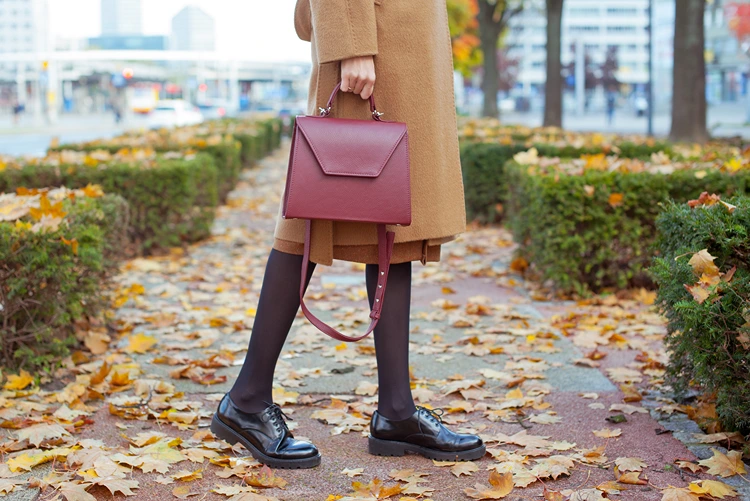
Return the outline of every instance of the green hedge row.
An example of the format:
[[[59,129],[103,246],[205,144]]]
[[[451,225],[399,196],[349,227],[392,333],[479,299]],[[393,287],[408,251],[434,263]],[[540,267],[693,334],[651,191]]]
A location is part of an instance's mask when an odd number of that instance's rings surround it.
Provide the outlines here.
[[[259,120],[229,119],[210,122],[196,126],[145,132],[130,132],[109,140],[100,140],[77,144],[65,144],[50,148],[50,152],[70,150],[91,152],[101,150],[114,154],[125,148],[150,148],[158,152],[203,152],[213,157],[217,169],[219,201],[223,203],[229,193],[237,183],[242,168],[252,166],[280,145],[282,136],[282,121],[276,118],[269,118]]]
[[[677,170],[669,174],[646,172],[631,172],[586,170],[581,174],[570,174],[554,171],[547,172],[534,166],[520,165],[511,160],[504,169],[508,192],[508,220],[515,240],[519,245],[519,252],[532,266],[534,271],[560,291],[584,294],[610,288],[651,285],[651,279],[646,270],[655,252],[656,220],[663,203],[671,199],[683,202],[698,197],[701,192],[706,191],[729,195],[750,193],[750,172],[746,171],[731,174],[715,170],[702,171],[698,176],[695,170]]]
[[[659,234],[658,245],[661,255],[655,262],[653,270],[659,286],[658,301],[669,321],[666,342],[670,352],[669,381],[682,394],[691,384],[697,383],[717,396],[717,413],[725,425],[750,434],[750,198],[740,197],[728,201],[737,207],[732,211],[722,204],[690,208],[685,204],[669,203],[656,222]],[[710,254],[702,259],[692,257],[704,249]]]
[[[127,237],[128,213],[127,202],[119,196],[106,195],[100,198],[75,197],[64,201],[62,207],[66,214],[57,228],[32,229],[32,221],[0,222],[0,327],[0,365],[6,367],[47,368],[67,353],[75,338],[71,326],[75,320],[95,314],[103,304],[102,285],[117,269]]]
[[[631,142],[623,142],[613,146],[559,146],[548,144],[530,144],[522,139],[510,144],[467,142],[461,143],[461,159],[467,216],[468,220],[476,220],[487,223],[496,222],[503,218],[509,188],[505,165],[518,153],[526,151],[532,147],[536,148],[540,156],[549,157],[578,157],[585,154],[611,153],[614,149],[621,158],[643,158],[660,151],[669,151],[669,147],[665,143],[647,144],[638,144]]]
[[[128,133],[112,139],[57,146],[51,149],[48,157],[37,162],[19,163],[0,172],[0,193],[14,191],[18,188],[43,188],[54,186],[81,188],[89,184],[99,184],[105,192],[119,194],[128,201],[131,213],[130,242],[131,254],[148,254],[205,238],[209,235],[217,206],[237,184],[242,167],[252,165],[280,145],[282,125],[279,119],[264,119],[255,121],[231,120],[212,122],[202,126],[141,133]],[[77,163],[65,164],[66,152],[88,152],[91,156]],[[109,156],[104,160],[96,160],[97,151]]]
[[[105,192],[120,195],[127,200],[130,210],[130,254],[145,254],[199,240],[209,235],[218,202],[218,170],[213,156],[202,153],[181,158],[169,158],[161,155],[148,162],[108,162],[95,166],[30,164],[0,172],[0,192],[14,191],[18,188],[44,188],[50,186],[65,186],[69,188],[82,188],[90,184],[100,185]]]

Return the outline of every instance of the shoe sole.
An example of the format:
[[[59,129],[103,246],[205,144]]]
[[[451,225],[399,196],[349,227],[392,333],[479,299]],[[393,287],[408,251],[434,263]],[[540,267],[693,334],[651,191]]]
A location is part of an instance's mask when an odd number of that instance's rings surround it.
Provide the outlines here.
[[[218,437],[233,445],[239,442],[251,453],[252,457],[261,463],[273,468],[286,469],[303,469],[316,467],[321,463],[321,454],[309,458],[293,459],[284,460],[267,456],[241,435],[221,421],[215,414],[211,423],[210,430]]]
[[[480,459],[486,454],[486,447],[484,444],[477,448],[464,451],[454,452],[441,451],[403,442],[377,439],[371,436],[368,439],[368,448],[370,454],[380,456],[403,456],[407,453],[412,453],[417,454],[429,459],[444,461],[468,461]]]

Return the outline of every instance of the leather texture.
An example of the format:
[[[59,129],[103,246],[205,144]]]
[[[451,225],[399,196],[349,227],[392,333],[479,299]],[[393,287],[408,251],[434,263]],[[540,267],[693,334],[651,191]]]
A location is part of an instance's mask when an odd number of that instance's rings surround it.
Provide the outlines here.
[[[373,414],[370,426],[370,433],[372,437],[383,440],[403,442],[434,450],[445,452],[460,452],[475,449],[483,445],[482,439],[475,435],[455,433],[444,426],[438,417],[424,407],[418,407],[414,414],[409,418],[397,421],[388,419],[376,411]]]
[[[266,455],[272,458],[286,460],[311,458],[318,454],[317,448],[311,443],[294,439],[285,422],[279,406],[273,403],[263,411],[258,413],[246,413],[237,407],[227,393],[221,401],[216,414],[220,421],[248,440],[254,446]]]
[[[387,281],[395,234],[386,230],[385,225],[411,225],[411,199],[408,131],[405,123],[382,121],[376,109],[374,97],[369,98],[373,120],[338,119],[329,117],[332,103],[340,87],[340,82],[333,91],[326,107],[321,109],[321,116],[297,116],[295,123],[282,210],[282,217],[307,219],[302,274],[307,277],[311,243],[311,219],[373,223],[378,224],[379,268],[379,281],[375,301],[370,315],[371,323],[365,334],[354,337],[346,336],[318,319],[304,304],[304,283],[300,283],[300,303],[305,316],[321,331],[337,340],[346,341],[358,341],[373,331],[380,317]]]

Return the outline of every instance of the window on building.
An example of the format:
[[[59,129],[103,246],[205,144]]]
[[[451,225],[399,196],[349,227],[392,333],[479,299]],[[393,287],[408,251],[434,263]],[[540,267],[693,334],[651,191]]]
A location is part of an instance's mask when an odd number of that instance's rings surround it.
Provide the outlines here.
[[[572,33],[599,33],[599,27],[597,26],[579,25],[581,26],[570,26],[568,30]]]
[[[539,51],[546,51],[546,44],[532,44],[531,47],[532,50]]]
[[[597,7],[572,7],[566,12],[570,15],[575,17],[596,16],[600,15],[600,9]]]
[[[543,61],[536,61],[531,64],[531,67],[536,69],[545,67],[545,62]]]
[[[584,47],[587,50],[596,51],[600,50],[600,45],[598,44],[585,44]]]
[[[611,16],[621,16],[619,17],[633,16],[637,15],[638,9],[634,7],[608,7],[607,10],[607,14]]]
[[[607,33],[624,34],[636,33],[637,31],[635,26],[607,26]]]

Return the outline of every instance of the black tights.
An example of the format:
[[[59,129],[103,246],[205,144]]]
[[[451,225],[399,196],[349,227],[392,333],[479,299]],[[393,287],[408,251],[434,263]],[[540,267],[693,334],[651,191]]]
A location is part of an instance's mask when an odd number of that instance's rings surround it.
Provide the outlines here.
[[[260,412],[272,402],[272,388],[275,366],[299,307],[299,285],[301,277],[302,256],[272,250],[267,264],[251,338],[245,361],[230,393],[232,399],[239,408],[248,413]],[[408,360],[409,344],[409,324],[411,293],[411,262],[391,265],[385,297],[380,320],[374,332],[378,375],[379,391],[378,412],[388,418],[397,420],[409,418],[416,409],[411,395]],[[378,276],[378,265],[366,265],[366,276],[368,296],[371,306],[374,297]],[[316,264],[310,263],[305,284],[308,285]]]

